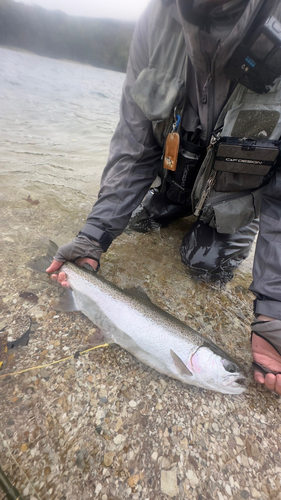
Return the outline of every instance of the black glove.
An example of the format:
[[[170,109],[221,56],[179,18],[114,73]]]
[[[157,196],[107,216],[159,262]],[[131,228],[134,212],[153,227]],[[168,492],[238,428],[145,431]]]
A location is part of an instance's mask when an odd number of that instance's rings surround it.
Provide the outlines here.
[[[74,262],[78,259],[87,257],[92,259],[98,262],[98,268],[101,255],[103,252],[98,242],[93,241],[83,235],[78,235],[75,239],[68,243],[58,248],[58,249],[54,257],[55,260],[62,262],[70,261]]]

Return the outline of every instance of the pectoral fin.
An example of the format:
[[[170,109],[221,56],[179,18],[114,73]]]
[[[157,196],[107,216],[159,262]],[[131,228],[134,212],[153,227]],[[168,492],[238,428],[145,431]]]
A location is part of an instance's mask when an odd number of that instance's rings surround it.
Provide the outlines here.
[[[187,367],[177,354],[171,349],[170,348],[170,353],[173,359],[175,365],[179,373],[182,375],[192,376],[193,375],[192,373]]]
[[[58,303],[53,306],[53,309],[59,312],[68,312],[79,311],[79,309],[75,301],[75,299],[72,290],[67,288],[62,295],[59,300]]]

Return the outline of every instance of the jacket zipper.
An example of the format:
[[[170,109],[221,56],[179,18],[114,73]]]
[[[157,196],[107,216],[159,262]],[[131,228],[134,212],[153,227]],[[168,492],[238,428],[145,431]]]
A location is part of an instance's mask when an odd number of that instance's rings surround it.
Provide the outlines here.
[[[207,121],[207,129],[206,134],[208,141],[211,137],[215,123],[214,124],[215,98],[214,100],[215,86],[215,72],[216,60],[219,49],[221,44],[220,40],[218,40],[215,52],[211,61],[209,55],[204,52],[204,54],[207,65],[208,76],[203,88],[203,90],[207,90],[207,104],[209,109]]]
[[[212,70],[213,62],[211,62],[209,57],[206,55],[207,62],[208,68],[208,77],[206,82],[204,86],[206,88],[207,92],[207,105],[209,110],[207,120],[207,125],[206,138],[208,142],[211,136],[213,123],[214,109],[214,86],[213,82],[214,76],[212,73]]]

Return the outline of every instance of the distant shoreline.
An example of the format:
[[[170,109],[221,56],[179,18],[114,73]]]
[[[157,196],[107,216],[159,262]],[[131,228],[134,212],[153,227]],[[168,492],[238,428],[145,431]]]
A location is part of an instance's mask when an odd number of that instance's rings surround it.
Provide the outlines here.
[[[135,23],[127,21],[121,21],[109,19],[100,19],[71,16],[60,11],[47,10],[35,5],[29,5],[11,0],[0,0],[0,46],[15,50],[23,51],[54,59],[76,62],[114,71],[126,72],[130,44],[133,34]]]
[[[124,74],[125,72],[109,68],[102,68],[89,63],[77,61],[69,59],[61,58],[57,58],[44,55],[38,54],[30,50],[25,49],[20,47],[8,46],[0,44],[0,49],[4,49],[13,51],[18,52],[20,52],[40,57],[58,61],[65,62],[73,64],[87,66],[102,69],[106,71],[112,71],[116,73],[120,73]]]

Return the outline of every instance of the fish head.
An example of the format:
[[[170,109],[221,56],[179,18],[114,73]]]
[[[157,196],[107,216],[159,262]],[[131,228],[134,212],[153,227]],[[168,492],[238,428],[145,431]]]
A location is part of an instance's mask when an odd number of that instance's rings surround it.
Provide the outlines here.
[[[208,389],[227,394],[240,394],[245,391],[245,387],[244,383],[246,378],[244,372],[235,361],[225,353],[213,344],[206,343],[199,347],[191,357],[189,364],[191,370],[199,385]]]

